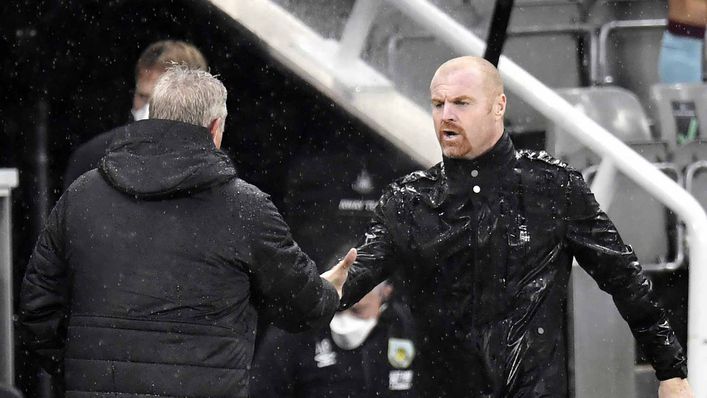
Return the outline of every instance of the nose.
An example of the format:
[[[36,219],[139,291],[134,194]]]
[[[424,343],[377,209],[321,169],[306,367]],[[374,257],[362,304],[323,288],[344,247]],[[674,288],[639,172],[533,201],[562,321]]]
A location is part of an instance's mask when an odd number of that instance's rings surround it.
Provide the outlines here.
[[[453,111],[453,107],[450,103],[445,101],[442,112],[442,119],[445,120],[453,121],[455,120],[455,116]]]

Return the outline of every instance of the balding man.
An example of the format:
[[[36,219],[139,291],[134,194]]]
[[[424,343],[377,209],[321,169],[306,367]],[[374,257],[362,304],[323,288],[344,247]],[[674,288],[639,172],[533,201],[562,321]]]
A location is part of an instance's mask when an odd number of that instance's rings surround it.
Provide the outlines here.
[[[410,305],[421,336],[416,366],[422,397],[568,397],[566,308],[567,288],[573,257],[614,298],[616,305],[654,366],[659,380],[661,397],[689,397],[685,357],[662,308],[654,301],[650,283],[646,278],[630,246],[624,245],[611,221],[599,207],[580,174],[543,152],[517,151],[503,125],[506,102],[502,82],[496,68],[482,58],[464,57],[448,61],[436,71],[430,86],[434,125],[444,160],[428,170],[415,172],[396,181],[385,190],[375,210],[375,215],[344,288],[342,307],[347,308],[386,277],[400,281],[396,287]]]

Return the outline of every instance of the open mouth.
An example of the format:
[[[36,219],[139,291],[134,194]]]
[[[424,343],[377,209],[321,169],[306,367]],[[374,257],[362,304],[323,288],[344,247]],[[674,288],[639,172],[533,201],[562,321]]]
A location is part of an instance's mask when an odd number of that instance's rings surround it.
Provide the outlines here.
[[[442,132],[445,138],[452,138],[458,135],[459,135],[459,133],[455,131],[449,130],[442,130]]]

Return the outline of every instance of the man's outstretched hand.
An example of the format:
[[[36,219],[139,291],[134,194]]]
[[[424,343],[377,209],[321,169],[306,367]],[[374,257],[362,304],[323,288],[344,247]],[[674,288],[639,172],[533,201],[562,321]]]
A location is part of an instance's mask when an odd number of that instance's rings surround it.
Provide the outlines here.
[[[320,275],[332,284],[333,284],[336,289],[340,299],[341,299],[343,286],[347,278],[349,269],[355,260],[357,255],[356,249],[352,248],[341,261],[329,270]]]
[[[667,380],[661,381],[659,385],[659,398],[695,398],[688,383],[686,379],[677,378],[673,378]]]

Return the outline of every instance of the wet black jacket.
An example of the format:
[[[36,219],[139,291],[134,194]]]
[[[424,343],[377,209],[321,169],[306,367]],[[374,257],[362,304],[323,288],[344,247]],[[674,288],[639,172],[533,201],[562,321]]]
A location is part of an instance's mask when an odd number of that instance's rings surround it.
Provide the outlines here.
[[[290,334],[274,328],[269,330],[256,354],[251,374],[251,397],[256,398],[368,398],[376,397],[391,398],[417,398],[414,374],[415,365],[414,326],[409,309],[399,303],[391,303],[382,313],[378,322],[362,345],[352,350],[346,350],[338,347],[332,338],[330,328],[298,334]],[[389,355],[397,355],[399,359],[389,359]]]
[[[63,195],[52,212],[30,260],[21,291],[20,313],[22,337],[27,347],[48,360],[63,363],[68,397],[128,395],[124,396],[248,397],[248,368],[252,360],[257,312],[267,312],[280,326],[294,331],[327,324],[338,305],[338,296],[332,285],[320,278],[313,262],[295,245],[283,220],[265,193],[237,178],[229,158],[215,148],[205,128],[171,121],[149,120],[127,125],[97,169],[82,175]]]
[[[516,151],[506,133],[490,151],[473,160],[448,159],[427,170],[410,174],[390,185],[380,199],[374,219],[344,288],[343,307],[350,305],[383,279],[395,274],[401,282],[396,287],[408,300],[422,334],[418,367],[424,396],[447,397],[558,397],[567,395],[566,308],[567,287],[573,257],[610,294],[655,368],[659,379],[686,375],[686,360],[663,311],[652,297],[651,284],[642,271],[630,246],[625,245],[611,222],[600,208],[579,173],[543,153]]]

